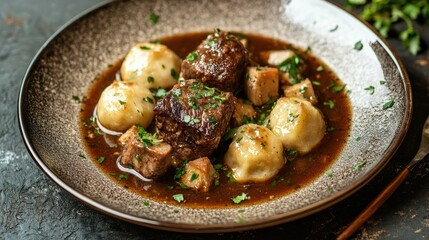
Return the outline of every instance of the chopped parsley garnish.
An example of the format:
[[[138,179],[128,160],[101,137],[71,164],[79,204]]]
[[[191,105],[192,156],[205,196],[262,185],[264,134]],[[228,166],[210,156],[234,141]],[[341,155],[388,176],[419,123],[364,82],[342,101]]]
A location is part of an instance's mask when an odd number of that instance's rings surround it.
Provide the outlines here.
[[[362,42],[360,41],[359,41],[355,43],[354,48],[354,49],[358,51],[362,50],[363,46]]]
[[[173,67],[170,71],[170,74],[174,79],[178,80],[179,78],[179,74]]]
[[[312,81],[312,84],[316,86],[320,86],[322,84],[320,82],[316,81]]]
[[[316,71],[320,72],[323,71],[324,71],[324,69],[323,65],[321,65],[317,67]]]
[[[191,116],[187,115],[185,115],[183,120],[185,123],[189,123],[191,120]]]
[[[127,103],[125,101],[119,100],[117,101],[121,104],[119,105],[125,105]]]
[[[127,180],[128,179],[128,175],[123,174],[119,174],[118,179],[121,180]]]
[[[138,153],[135,157],[137,161],[142,161],[141,157]]]
[[[323,106],[327,106],[331,109],[333,109],[335,107],[335,103],[331,100],[327,101],[324,101],[323,104],[322,102]]]
[[[187,163],[188,163],[188,160],[185,160],[176,171],[173,178],[176,180],[179,179],[185,174],[186,170],[185,168]]]
[[[247,221],[246,219],[240,216],[241,217],[239,217],[234,221],[238,223],[243,223]]]
[[[333,175],[333,170],[332,169],[328,169],[326,172],[326,174],[328,177],[332,177]]]
[[[365,164],[366,166],[367,161],[365,161],[357,163],[354,167],[354,170],[360,170]]]
[[[227,141],[233,139],[234,136],[236,135],[238,128],[234,128],[230,129],[224,134],[223,139],[225,141]]]
[[[208,117],[207,119],[209,123],[215,124],[219,123],[219,120],[215,119],[217,118],[212,117]]]
[[[142,201],[142,205],[147,206],[149,206],[149,202],[147,201]]]
[[[217,39],[213,39],[208,41],[207,40],[207,44],[211,47],[214,47],[216,45]]]
[[[73,95],[72,98],[73,100],[79,103],[82,101],[80,99],[79,96],[77,96]]]
[[[237,143],[241,143],[239,142],[244,138],[241,136],[237,138],[235,142]]]
[[[363,90],[365,90],[369,91],[369,94],[372,95],[373,95],[375,91],[375,87],[371,85],[367,87]]]
[[[156,24],[158,21],[159,16],[152,12],[152,13],[149,14],[149,20],[153,23],[151,24]]]
[[[297,151],[294,149],[287,149],[286,152],[287,159],[291,161],[295,159],[297,156]]]
[[[336,26],[328,31],[333,32],[335,32],[338,28],[340,26],[336,25]]]
[[[144,102],[148,102],[152,104],[154,103],[153,99],[149,97],[144,97],[143,100]]]
[[[387,102],[383,105],[383,110],[389,109],[390,108],[394,105],[395,101],[393,99]]]
[[[155,96],[156,99],[161,99],[166,96],[168,92],[165,89],[161,88],[156,89],[150,88],[150,90],[153,96]]]
[[[288,118],[289,121],[292,122],[297,118],[299,117],[299,114],[294,115],[293,113],[289,113]]]
[[[152,134],[146,131],[143,127],[139,126],[137,126],[138,128],[138,134],[141,141],[145,147],[153,146],[162,142],[162,140],[158,139],[156,133],[154,134]]]
[[[196,52],[191,52],[191,54],[190,52],[186,58],[188,61],[192,62],[196,60],[197,60],[198,56]]]
[[[102,164],[104,162],[105,158],[104,156],[100,156],[97,161],[98,161],[99,164]]]
[[[191,182],[196,181],[194,180],[198,179],[199,175],[200,174],[198,174],[194,172],[193,172],[190,179]]]
[[[155,81],[154,77],[150,76],[149,77],[148,75],[147,80],[149,83],[154,83],[154,79]]]
[[[303,94],[307,91],[308,88],[306,86],[302,86],[299,90],[300,93]]]
[[[297,54],[294,55],[294,56],[285,60],[278,65],[278,67],[280,71],[288,73],[289,77],[294,85],[296,83],[300,80],[298,79],[299,73],[299,68],[302,63],[303,63],[303,59]]]
[[[333,93],[337,93],[341,91],[345,88],[346,85],[345,84],[343,85],[335,85],[331,87]]]
[[[379,83],[381,84],[379,85],[384,85],[386,82],[383,80],[382,79]]]
[[[183,202],[184,201],[184,197],[183,194],[176,194],[172,196],[173,199],[179,203]]]
[[[246,200],[247,196],[247,194],[243,192],[242,194],[231,198],[232,201],[236,204],[238,204],[245,200]]]
[[[147,46],[140,46],[140,49],[145,50],[150,50],[151,48]]]
[[[179,181],[176,181],[176,185],[177,183],[181,188],[185,189],[189,189],[190,187],[183,183]]]
[[[335,130],[335,128],[333,127],[328,127],[327,130],[327,132],[331,132]]]

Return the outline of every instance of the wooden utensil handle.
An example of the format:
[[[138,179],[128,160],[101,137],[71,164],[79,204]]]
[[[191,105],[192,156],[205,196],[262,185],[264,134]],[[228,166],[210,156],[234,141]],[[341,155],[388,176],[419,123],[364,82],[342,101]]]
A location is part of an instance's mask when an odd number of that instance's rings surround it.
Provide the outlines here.
[[[410,171],[410,169],[406,167],[392,180],[389,184],[366,208],[343,232],[337,237],[337,240],[342,240],[347,239],[355,233],[355,231],[359,229],[375,212],[392,194],[404,181],[408,175]]]

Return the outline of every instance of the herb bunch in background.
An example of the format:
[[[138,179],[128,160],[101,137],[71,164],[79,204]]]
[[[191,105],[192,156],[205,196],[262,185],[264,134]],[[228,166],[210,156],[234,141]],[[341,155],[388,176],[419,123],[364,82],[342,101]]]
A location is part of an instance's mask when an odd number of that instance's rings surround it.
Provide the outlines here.
[[[350,8],[355,8],[364,7],[360,17],[369,22],[379,31],[382,36],[387,37],[391,31],[392,25],[401,22],[405,22],[406,28],[400,31],[398,37],[410,52],[415,56],[421,49],[421,41],[420,34],[415,29],[413,21],[429,24],[429,0],[347,0],[346,6]]]

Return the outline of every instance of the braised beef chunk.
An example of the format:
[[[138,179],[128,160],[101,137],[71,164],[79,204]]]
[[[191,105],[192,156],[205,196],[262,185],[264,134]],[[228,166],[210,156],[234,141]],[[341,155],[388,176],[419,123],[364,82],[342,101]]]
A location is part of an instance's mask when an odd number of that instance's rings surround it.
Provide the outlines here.
[[[185,167],[185,174],[181,177],[180,181],[185,185],[194,190],[201,192],[208,192],[210,189],[214,181],[219,179],[218,174],[211,163],[208,157],[204,157],[193,160],[187,163]]]
[[[151,179],[156,179],[163,175],[171,164],[172,160],[171,156],[172,148],[169,144],[162,142],[157,143],[152,145],[143,143],[139,134],[138,127],[133,126],[117,140],[122,145],[121,164],[127,167],[131,167],[142,175],[143,177]]]
[[[248,53],[246,49],[237,37],[230,33],[220,31],[216,31],[215,33],[210,35],[199,45],[195,51],[190,53],[187,58],[183,60],[181,69],[184,79],[195,79],[210,87],[214,87],[224,91],[228,91],[233,92],[239,85],[240,79],[243,75],[249,60]]]
[[[156,104],[154,109],[155,115],[155,124],[156,130],[160,137],[164,141],[170,144],[173,148],[173,163],[176,167],[183,161],[187,159],[194,159],[205,156],[209,156],[217,147],[222,136],[226,131],[235,107],[236,99],[231,92],[223,92],[216,89],[208,87],[201,83],[193,80],[189,80],[184,82],[182,86],[177,85],[160,101]]]

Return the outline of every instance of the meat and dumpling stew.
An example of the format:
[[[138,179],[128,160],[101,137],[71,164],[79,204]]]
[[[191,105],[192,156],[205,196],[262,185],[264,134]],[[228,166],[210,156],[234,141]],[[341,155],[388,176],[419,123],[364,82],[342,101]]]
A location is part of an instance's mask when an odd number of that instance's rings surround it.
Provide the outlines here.
[[[311,54],[310,48],[303,51],[281,41],[257,35],[226,32],[217,29],[212,33],[197,33],[183,34],[134,45],[124,59],[106,69],[94,82],[88,93],[81,115],[83,139],[92,158],[106,174],[123,186],[153,200],[198,207],[232,206],[238,204],[249,204],[276,198],[299,188],[326,171],[339,154],[347,139],[350,127],[351,111],[345,86],[325,64]]]

